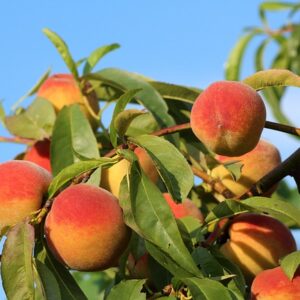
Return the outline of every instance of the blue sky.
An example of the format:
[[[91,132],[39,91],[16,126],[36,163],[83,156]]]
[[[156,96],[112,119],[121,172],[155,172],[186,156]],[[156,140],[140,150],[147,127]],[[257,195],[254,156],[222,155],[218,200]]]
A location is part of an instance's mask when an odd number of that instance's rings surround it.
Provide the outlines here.
[[[117,42],[123,47],[109,55],[99,64],[98,68],[109,67],[116,67],[143,74],[158,80],[204,88],[214,81],[224,79],[224,64],[232,47],[242,33],[242,29],[250,25],[259,25],[258,6],[261,1],[201,1],[197,0],[183,1],[176,0],[168,1],[159,0],[145,1],[130,0],[92,1],[40,1],[6,1],[1,4],[0,15],[0,37],[1,41],[0,70],[0,99],[4,99],[4,105],[7,111],[15,101],[29,90],[40,76],[50,67],[55,72],[66,72],[65,66],[58,54],[42,32],[42,28],[47,27],[57,32],[66,40],[75,59],[79,59],[86,56],[93,50],[102,45]],[[264,130],[263,137],[278,145],[284,159],[298,147],[300,143],[285,134]],[[283,109],[294,122],[299,124],[299,106],[296,102],[300,95],[299,89],[291,89],[283,101]],[[10,159],[23,150],[24,146],[0,143],[0,162]],[[253,73],[253,58],[250,50],[247,55],[243,78]],[[278,13],[271,18],[274,26],[282,24],[284,18]],[[4,129],[0,127],[0,135],[8,136]],[[268,119],[272,121],[272,116],[268,112]]]

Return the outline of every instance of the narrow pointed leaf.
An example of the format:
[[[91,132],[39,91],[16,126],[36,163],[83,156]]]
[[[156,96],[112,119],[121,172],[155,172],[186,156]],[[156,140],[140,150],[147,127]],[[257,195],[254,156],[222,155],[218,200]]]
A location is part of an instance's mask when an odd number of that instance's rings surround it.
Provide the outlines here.
[[[34,276],[32,262],[32,254],[34,243],[34,227],[25,222],[17,224],[9,230],[4,246],[1,261],[1,274],[3,285],[7,298],[11,300],[28,299],[34,299]]]
[[[283,270],[290,280],[292,280],[295,274],[295,273],[300,266],[300,251],[296,251],[284,257],[280,263]]]
[[[57,175],[61,170],[70,165],[81,160],[78,156],[80,156],[91,159],[95,159],[99,158],[99,154],[97,142],[94,134],[88,121],[80,109],[79,105],[75,104],[75,105],[66,106],[58,114],[53,131],[51,147],[51,161],[52,171],[54,175]]]
[[[166,201],[159,190],[145,174],[141,170],[137,161],[134,161],[131,167],[129,181],[129,186],[130,194],[125,190],[126,183],[121,185],[120,199],[120,203],[123,209],[125,216],[125,222],[147,241],[156,247],[175,264],[180,271],[180,275],[185,276],[191,276],[202,277],[202,274],[195,264],[182,239],[175,220]]]
[[[154,162],[168,190],[171,194],[174,199],[180,201],[180,202],[185,199],[193,186],[194,178],[193,174],[190,167],[182,154],[178,150],[174,145],[164,139],[160,137],[148,135],[143,135],[133,138],[128,138],[131,142],[145,149],[150,156]]]
[[[103,57],[108,53],[119,48],[120,46],[119,44],[115,43],[114,44],[108,45],[103,46],[98,48],[91,53],[89,57],[88,57],[84,66],[83,74],[85,75],[89,73],[90,73],[100,60]]]
[[[61,37],[56,33],[47,28],[46,28],[42,30],[44,31],[43,32],[53,44],[54,45],[66,64],[68,68],[71,72],[76,80],[78,81],[79,77],[79,75],[77,69],[76,63],[73,59],[69,51],[69,49],[67,45]]]

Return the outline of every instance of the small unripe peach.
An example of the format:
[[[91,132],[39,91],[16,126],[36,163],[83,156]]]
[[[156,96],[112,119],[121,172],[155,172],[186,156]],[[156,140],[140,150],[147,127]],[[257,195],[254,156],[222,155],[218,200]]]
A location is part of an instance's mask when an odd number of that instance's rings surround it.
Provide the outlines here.
[[[276,267],[276,268],[263,271],[256,276],[252,284],[251,289],[251,300],[300,300],[300,267],[296,272],[293,279],[289,281],[289,279],[283,271],[281,267]]]
[[[34,145],[27,149],[23,159],[29,161],[33,162],[49,171],[51,173],[50,152],[50,140],[46,139],[44,140],[35,142]]]
[[[252,88],[244,83],[232,81],[219,81],[212,84],[200,94],[194,103],[191,113],[191,127],[195,135],[211,150],[217,154],[229,156],[239,156],[252,150],[258,142],[265,124],[266,116],[266,111],[264,103],[259,94]]]
[[[150,278],[149,261],[149,255],[147,252],[144,254],[136,260],[132,254],[130,253],[128,257],[128,261],[127,265],[131,278],[140,279],[146,278]]]
[[[86,184],[77,184],[67,188],[58,195],[54,201],[45,223],[45,232],[48,245],[58,259],[67,266],[73,269],[81,271],[89,271],[102,270],[116,265],[120,256],[127,246],[130,236],[130,230],[125,224],[123,218],[123,214],[116,197],[102,188]]]
[[[211,175],[212,177],[221,179],[222,183],[238,197],[244,194],[251,186],[265,175],[275,168],[281,161],[280,153],[276,147],[272,144],[264,140],[260,140],[255,148],[251,151],[241,156],[236,157],[216,156],[216,157],[220,162],[225,163],[231,161],[237,161],[243,165],[240,177],[236,182],[232,177],[229,171],[222,165],[219,166],[213,169]],[[276,187],[276,184],[273,189],[268,193],[271,194]]]
[[[46,193],[52,178],[50,173],[43,168],[29,161],[13,160],[0,164],[0,228],[18,223],[31,213],[37,210],[41,207],[44,193]]]
[[[177,203],[174,201],[169,193],[163,193],[163,195],[165,199],[169,205],[175,218],[179,219],[185,217],[189,216],[193,217],[197,219],[201,222],[203,222],[203,216],[201,212],[194,202],[193,203],[190,199],[186,199],[181,203]]]
[[[100,185],[107,190],[117,197],[119,197],[119,190],[120,184],[124,176],[127,174],[130,163],[126,159],[122,159],[121,161],[109,168],[102,170],[101,184]],[[134,152],[137,156],[140,165],[143,170],[150,179],[155,183],[157,182],[159,176],[155,166],[151,158],[146,151],[142,148],[137,147]]]
[[[220,250],[224,255],[239,266],[243,272],[247,280],[250,281],[259,273],[264,270],[275,267],[279,265],[279,259],[296,250],[296,244],[292,234],[286,226],[278,220],[266,215],[253,214],[247,213],[235,217],[229,227],[229,240],[221,246]]]
[[[76,103],[80,105],[81,109],[87,116],[92,124],[95,125],[95,120],[91,114],[86,107],[85,102],[86,100],[94,113],[97,114],[99,110],[99,106],[97,96],[94,92],[90,92],[86,91],[90,88],[88,82],[82,91],[74,78],[72,74],[55,74],[46,79],[37,92],[37,96],[44,98],[51,102],[56,110],[56,111],[60,111],[64,107]]]

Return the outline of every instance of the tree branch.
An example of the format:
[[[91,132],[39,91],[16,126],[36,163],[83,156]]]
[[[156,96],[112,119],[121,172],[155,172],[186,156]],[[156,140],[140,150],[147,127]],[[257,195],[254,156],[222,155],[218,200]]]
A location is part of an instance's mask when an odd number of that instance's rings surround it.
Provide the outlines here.
[[[291,126],[277,123],[269,121],[266,121],[265,124],[265,128],[266,128],[270,129],[287,133],[294,135],[299,137],[300,135],[300,128],[298,128]]]

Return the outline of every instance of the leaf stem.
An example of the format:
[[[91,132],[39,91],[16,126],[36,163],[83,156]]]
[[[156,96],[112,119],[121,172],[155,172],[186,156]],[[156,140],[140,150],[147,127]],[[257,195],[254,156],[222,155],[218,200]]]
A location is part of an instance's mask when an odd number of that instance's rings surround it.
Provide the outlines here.
[[[14,143],[21,144],[25,144],[29,146],[34,144],[35,140],[31,139],[24,138],[18,137],[6,137],[0,136],[0,142]]]

